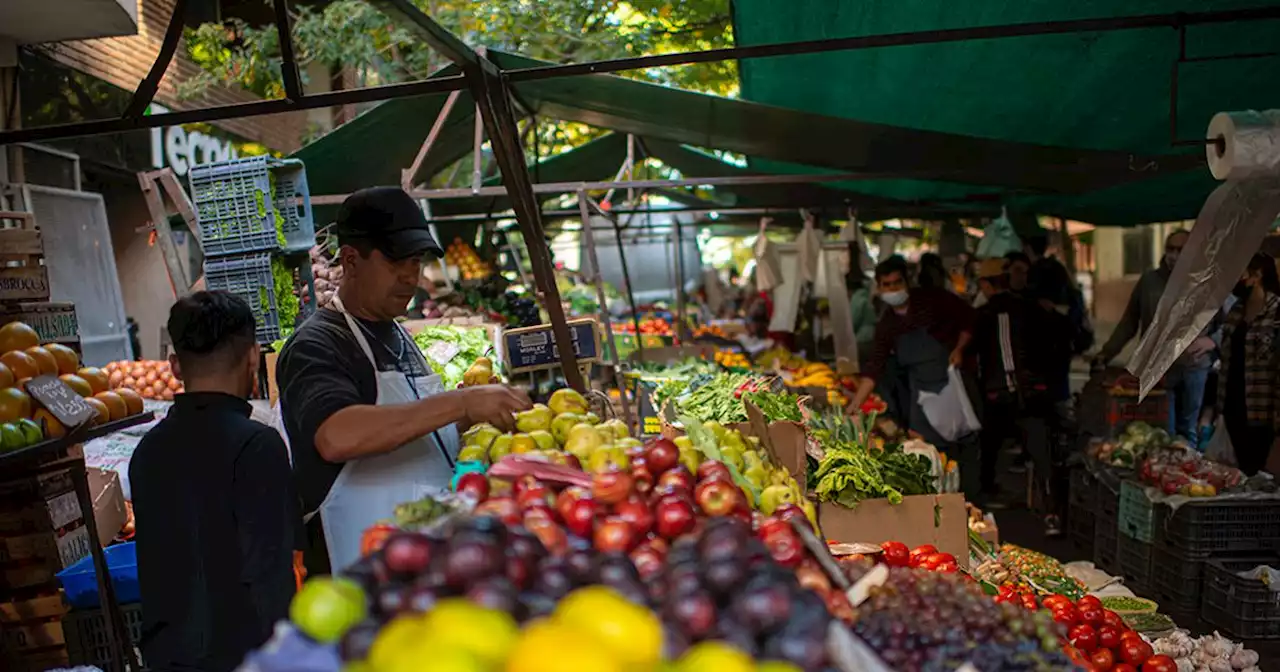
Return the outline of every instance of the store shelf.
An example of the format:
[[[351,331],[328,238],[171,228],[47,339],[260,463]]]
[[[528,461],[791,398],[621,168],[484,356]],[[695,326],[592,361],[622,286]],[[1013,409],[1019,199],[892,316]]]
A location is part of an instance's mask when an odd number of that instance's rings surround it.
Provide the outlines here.
[[[38,462],[46,458],[56,459],[63,452],[72,446],[105,436],[135,426],[155,420],[155,411],[145,411],[136,415],[91,427],[82,432],[70,434],[61,438],[48,440],[10,452],[0,453],[0,468],[7,470],[15,469],[15,465],[31,462]]]

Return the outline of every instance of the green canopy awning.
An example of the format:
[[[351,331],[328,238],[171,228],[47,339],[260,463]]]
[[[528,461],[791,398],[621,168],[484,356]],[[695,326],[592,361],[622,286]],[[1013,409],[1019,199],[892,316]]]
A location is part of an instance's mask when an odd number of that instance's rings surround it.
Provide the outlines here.
[[[1007,201],[1043,212],[1103,224],[1127,224],[1194,217],[1214,183],[1203,163],[1203,147],[1174,147],[1170,122],[1178,140],[1202,139],[1210,117],[1218,111],[1280,107],[1280,91],[1274,85],[1280,57],[1223,58],[1280,52],[1280,20],[1250,22],[1192,25],[1185,28],[1185,62],[1178,63],[1176,95],[1172,95],[1173,69],[1179,54],[1180,30],[1170,27],[899,46],[740,61],[742,91],[749,100],[806,112],[973,137],[1134,154],[1134,181],[1090,188],[1079,194],[1047,196],[1005,192]],[[1080,0],[1072,3],[1053,0],[898,0],[894,2],[858,0],[734,0],[735,34],[739,46],[1009,24],[1277,6],[1274,0]],[[892,184],[859,184],[862,191],[905,199],[955,198],[957,185],[928,181],[897,181]],[[1138,156],[1156,156],[1190,170],[1147,172]],[[778,165],[763,155],[752,155],[752,166],[765,171],[796,169]],[[971,157],[967,160],[1005,162],[1008,157]],[[1171,116],[1171,99],[1176,101],[1176,119]]]

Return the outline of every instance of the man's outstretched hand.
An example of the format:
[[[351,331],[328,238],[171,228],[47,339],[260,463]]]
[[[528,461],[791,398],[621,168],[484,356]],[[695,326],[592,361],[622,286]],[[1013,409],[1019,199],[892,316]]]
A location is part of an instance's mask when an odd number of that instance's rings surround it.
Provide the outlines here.
[[[515,427],[514,414],[532,408],[532,403],[528,395],[522,390],[504,385],[484,385],[463,390],[466,417],[468,425],[487,423],[504,432],[513,431]]]

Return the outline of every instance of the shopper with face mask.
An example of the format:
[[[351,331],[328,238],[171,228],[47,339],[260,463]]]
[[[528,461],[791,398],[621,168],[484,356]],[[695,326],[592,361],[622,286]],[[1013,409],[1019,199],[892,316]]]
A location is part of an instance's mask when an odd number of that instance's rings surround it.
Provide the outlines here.
[[[971,339],[974,310],[964,299],[944,289],[924,288],[909,289],[907,283],[908,270],[904,259],[894,256],[876,266],[875,275],[878,296],[887,306],[876,325],[871,354],[851,407],[856,410],[867,399],[887,370],[894,366],[905,383],[908,393],[903,397],[908,407],[902,413],[908,429],[916,432],[940,450],[953,454],[958,445],[941,437],[930,424],[918,402],[919,391],[938,392],[948,383],[948,368],[964,366],[966,349]],[[965,465],[965,455],[961,455],[961,474],[967,494],[978,495],[977,446],[968,446],[972,463],[971,468]]]
[[[1274,445],[1280,420],[1280,359],[1277,348],[1280,344],[1280,284],[1274,259],[1259,252],[1250,261],[1242,278],[1233,292],[1237,299],[1227,317],[1223,332],[1222,365],[1217,393],[1218,409],[1232,444],[1239,468],[1250,476],[1263,468]]]
[[[1171,435],[1180,435],[1196,446],[1198,437],[1198,421],[1205,387],[1214,352],[1221,336],[1221,317],[1219,312],[1170,368],[1165,377],[1165,388],[1169,398],[1169,431]],[[1170,276],[1179,256],[1189,237],[1188,232],[1179,230],[1172,233],[1166,238],[1164,256],[1159,267],[1143,274],[1134,289],[1122,318],[1111,337],[1099,352],[1094,361],[1096,365],[1107,366],[1136,335],[1149,329]]]

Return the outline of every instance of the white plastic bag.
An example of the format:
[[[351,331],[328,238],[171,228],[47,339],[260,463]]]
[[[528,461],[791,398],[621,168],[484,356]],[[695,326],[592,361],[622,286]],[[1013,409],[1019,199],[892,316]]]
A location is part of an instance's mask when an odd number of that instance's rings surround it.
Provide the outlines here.
[[[1212,432],[1205,449],[1204,455],[1206,459],[1226,465],[1233,466],[1237,464],[1233,445],[1222,418],[1218,417],[1212,427]]]
[[[969,398],[961,375],[958,369],[953,366],[948,369],[949,382],[939,393],[920,391],[918,401],[927,419],[937,433],[946,440],[953,441],[980,430],[981,425]]]
[[[976,251],[976,257],[980,259],[999,258],[1011,252],[1022,250],[1022,243],[1005,212],[1002,208],[1001,216],[986,226],[983,232],[983,238],[979,241]]]

